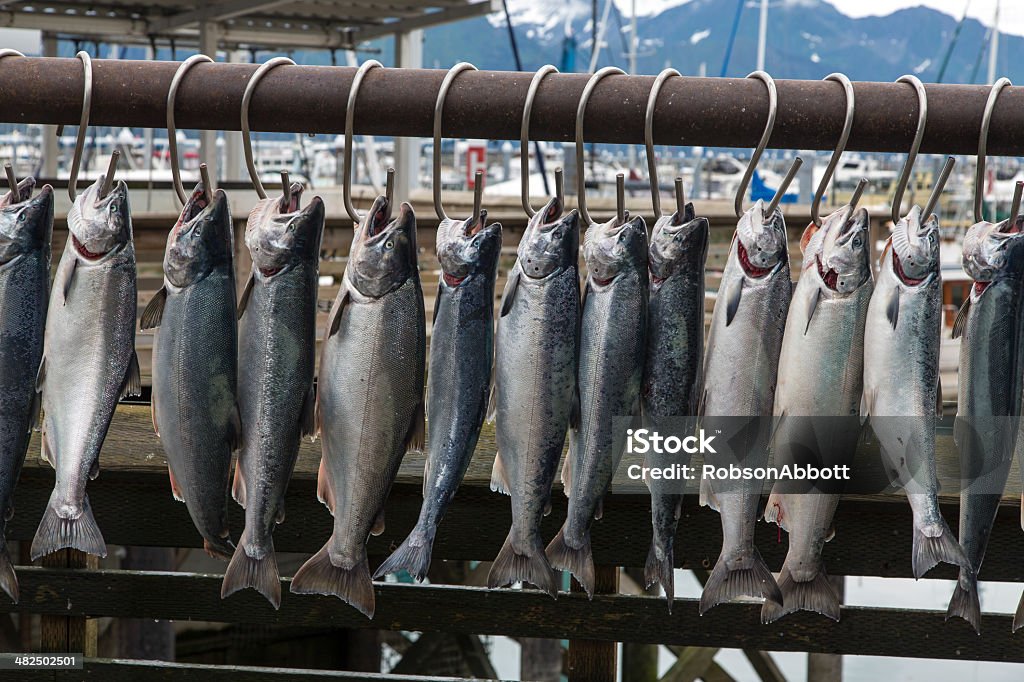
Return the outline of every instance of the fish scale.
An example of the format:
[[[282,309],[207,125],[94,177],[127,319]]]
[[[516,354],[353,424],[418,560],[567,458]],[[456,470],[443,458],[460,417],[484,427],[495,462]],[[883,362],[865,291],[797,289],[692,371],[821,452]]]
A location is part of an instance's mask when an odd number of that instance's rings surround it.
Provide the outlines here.
[[[6,544],[6,526],[13,511],[13,496],[27,452],[33,426],[38,417],[38,397],[35,390],[36,376],[43,351],[43,341],[47,310],[53,214],[53,191],[46,185],[35,199],[30,198],[35,180],[27,179],[19,184],[16,198],[8,191],[0,208],[0,587],[17,603],[19,594],[17,580]]]

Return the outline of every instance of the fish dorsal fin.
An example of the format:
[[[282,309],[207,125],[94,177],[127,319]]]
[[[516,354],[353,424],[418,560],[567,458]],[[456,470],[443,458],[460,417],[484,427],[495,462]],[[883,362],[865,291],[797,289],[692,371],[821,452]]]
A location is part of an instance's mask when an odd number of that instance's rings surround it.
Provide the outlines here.
[[[726,326],[729,326],[735,317],[742,297],[744,279],[741,275],[735,282],[730,285],[729,289],[726,293]]]
[[[169,480],[173,498],[179,502],[184,502],[184,498],[180,486],[177,481],[172,470],[168,467]]]
[[[339,332],[343,312],[351,300],[351,293],[348,288],[347,284],[343,283],[337,303],[333,307],[327,330],[326,338],[330,338]]]
[[[386,528],[385,521],[385,508],[382,506],[375,519],[374,524],[370,531],[370,535],[374,536],[378,536],[382,534]]]
[[[508,315],[512,308],[514,301],[515,294],[519,285],[519,281],[520,273],[518,268],[514,268],[507,280],[501,303],[500,317],[504,317]]]
[[[67,302],[77,267],[78,260],[75,256],[67,260],[62,259],[58,268],[58,272],[56,277],[56,281],[61,282],[61,292],[63,305],[67,306]]]
[[[807,246],[813,237],[818,231],[821,228],[812,221],[805,229],[802,234],[799,245],[801,254],[805,253]]]
[[[899,315],[900,299],[899,289],[894,287],[890,296],[886,309],[886,316],[893,329],[896,329]]]
[[[963,334],[971,305],[971,297],[968,295],[958,311],[953,323],[952,330],[952,339],[960,338]]]
[[[162,286],[156,293],[147,305],[141,317],[140,324],[140,329],[145,330],[153,329],[159,327],[162,321],[162,317],[168,294],[166,286]]]
[[[233,499],[244,509],[246,506],[246,486],[243,471],[242,461],[243,453],[239,451],[239,456],[235,466],[235,470],[232,484],[231,493]]]
[[[805,328],[804,335],[808,333],[809,328],[821,296],[821,292],[820,288],[816,287],[809,301],[807,313],[807,320]]]
[[[140,367],[137,353],[133,350],[123,383],[120,399],[128,397],[140,397],[142,394],[142,387]]]
[[[490,484],[490,488],[493,492],[497,492],[507,495],[511,495],[511,486],[509,485],[508,478],[500,452],[497,452],[493,463]]]
[[[241,319],[247,307],[255,282],[255,266],[250,272],[243,289],[238,305],[237,319]]]

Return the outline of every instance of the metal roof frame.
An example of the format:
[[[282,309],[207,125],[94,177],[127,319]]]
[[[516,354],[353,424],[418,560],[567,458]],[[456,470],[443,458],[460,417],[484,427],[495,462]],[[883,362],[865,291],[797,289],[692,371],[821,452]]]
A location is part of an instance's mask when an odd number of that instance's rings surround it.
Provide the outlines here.
[[[219,47],[227,49],[242,47],[332,49],[352,48],[360,43],[390,35],[485,15],[501,8],[500,0],[220,0],[203,4],[194,0],[163,0],[151,3],[129,0],[106,0],[39,2],[17,1],[0,3],[0,28],[35,29],[65,37],[114,41],[123,44],[149,44],[155,41],[172,39],[181,44],[198,42],[200,25],[216,25]]]

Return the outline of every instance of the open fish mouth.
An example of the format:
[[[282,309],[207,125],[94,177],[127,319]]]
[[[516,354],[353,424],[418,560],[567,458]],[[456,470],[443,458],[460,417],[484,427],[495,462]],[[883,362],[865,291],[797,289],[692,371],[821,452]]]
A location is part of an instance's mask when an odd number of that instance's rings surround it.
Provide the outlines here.
[[[826,271],[821,261],[820,256],[816,256],[816,264],[818,273],[824,284],[831,290],[836,290],[838,279],[838,274],[835,269],[830,268]]]
[[[71,237],[75,251],[88,260],[98,260],[110,253],[111,249],[101,252],[91,252],[76,236],[72,234]]]
[[[754,265],[750,259],[746,248],[741,240],[737,240],[737,253],[739,261],[744,271],[749,277],[756,278],[762,278],[769,274],[773,268],[765,268]]]
[[[899,256],[894,250],[892,255],[893,257],[893,268],[895,273],[900,281],[909,286],[915,286],[920,284],[925,281],[925,278],[914,278],[907,275],[904,270]]]
[[[382,199],[377,204],[377,209],[373,214],[367,218],[366,227],[366,238],[369,239],[374,237],[381,233],[388,223],[389,215],[389,205],[387,199]]]

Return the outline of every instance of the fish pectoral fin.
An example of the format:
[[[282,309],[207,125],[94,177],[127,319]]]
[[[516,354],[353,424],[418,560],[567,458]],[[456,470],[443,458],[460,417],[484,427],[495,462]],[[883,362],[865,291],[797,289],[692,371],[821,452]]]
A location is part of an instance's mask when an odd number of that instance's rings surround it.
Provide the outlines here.
[[[820,288],[816,288],[810,299],[807,312],[807,321],[804,332],[804,336],[808,333],[811,322],[821,297],[821,292]]]
[[[416,408],[405,443],[406,452],[413,452],[422,453],[425,445],[425,413],[423,400],[421,399]]]
[[[46,431],[44,426],[41,436],[41,458],[48,463],[54,469],[56,469],[56,460],[49,444]]]
[[[499,492],[502,494],[511,495],[511,488],[509,484],[501,453],[497,451],[492,468],[492,473],[490,481],[490,489],[494,492]]]
[[[327,329],[325,340],[330,338],[337,334],[339,330],[343,312],[350,301],[351,293],[343,281],[341,292],[338,299],[332,310]]]
[[[238,305],[237,314],[237,319],[241,319],[247,307],[255,282],[255,265],[249,275],[244,286]]]
[[[235,468],[231,491],[232,497],[243,509],[246,507],[246,487],[241,463],[242,454],[240,453]]]
[[[943,395],[941,375],[937,375],[936,382],[936,416],[941,418],[943,415]]]
[[[184,502],[184,498],[179,485],[170,467],[168,467],[168,472],[171,490],[173,496],[176,501]]]
[[[379,536],[385,531],[385,511],[383,506],[379,511],[375,519],[374,524],[370,531],[371,536]]]
[[[166,286],[162,286],[146,306],[140,320],[140,330],[147,330],[159,327],[161,323],[165,305],[168,296]]]
[[[726,326],[729,326],[735,317],[741,300],[744,281],[743,277],[739,277],[734,283],[730,284],[729,291],[726,292]]]
[[[320,502],[325,505],[333,516],[335,508],[335,497],[331,485],[325,460],[322,457],[318,468],[317,489],[317,497]]]
[[[719,504],[716,496],[711,486],[710,479],[702,477],[701,479],[699,493],[699,505],[708,507],[715,511],[719,511]]]
[[[35,389],[37,393],[40,393],[43,389],[46,373],[46,357],[44,354],[41,360],[37,373]]]
[[[240,410],[237,403],[231,416],[231,420],[229,425],[228,442],[230,448],[232,452],[237,451],[241,448],[243,432],[240,414]]]
[[[424,468],[422,488],[422,495],[425,499],[427,495],[427,490],[428,482],[430,475],[430,458],[429,456],[425,458],[424,464]]]
[[[805,229],[802,234],[799,245],[801,254],[804,254],[807,246],[813,237],[818,231],[820,227],[812,221]]]
[[[308,389],[305,397],[300,415],[300,423],[301,433],[300,437],[307,436],[314,440],[317,434],[316,413],[316,397],[314,384],[312,382]]]
[[[140,366],[136,351],[133,350],[124,379],[119,400],[128,397],[140,397],[142,394],[142,386]]]
[[[492,364],[492,378],[486,414],[486,421],[490,423],[494,423],[496,414],[497,386],[493,363]]]
[[[157,437],[160,438],[160,432],[158,424],[157,411],[157,402],[158,390],[152,390],[151,395],[151,402],[150,407],[152,426]]]
[[[516,291],[518,287],[520,274],[517,268],[514,267],[507,280],[501,303],[500,313],[500,317],[504,317],[508,315],[511,310],[513,304]]]
[[[963,334],[966,322],[971,305],[971,299],[968,294],[956,315],[952,327],[952,333],[951,338],[954,339],[960,338]]]
[[[443,274],[438,284],[438,292],[433,304],[431,327],[435,326],[438,314],[446,287],[444,286]]]
[[[561,471],[560,479],[563,486],[563,491],[567,498],[570,496],[572,488],[573,468],[572,463],[575,456],[576,446],[576,437],[575,432],[571,432],[569,446],[564,459]]]
[[[72,258],[69,260],[62,259],[55,280],[64,283],[61,288],[62,304],[66,305],[77,267],[77,258]]]
[[[900,303],[899,292],[898,288],[894,288],[886,307],[886,316],[892,327],[894,330],[896,328],[898,321]]]

